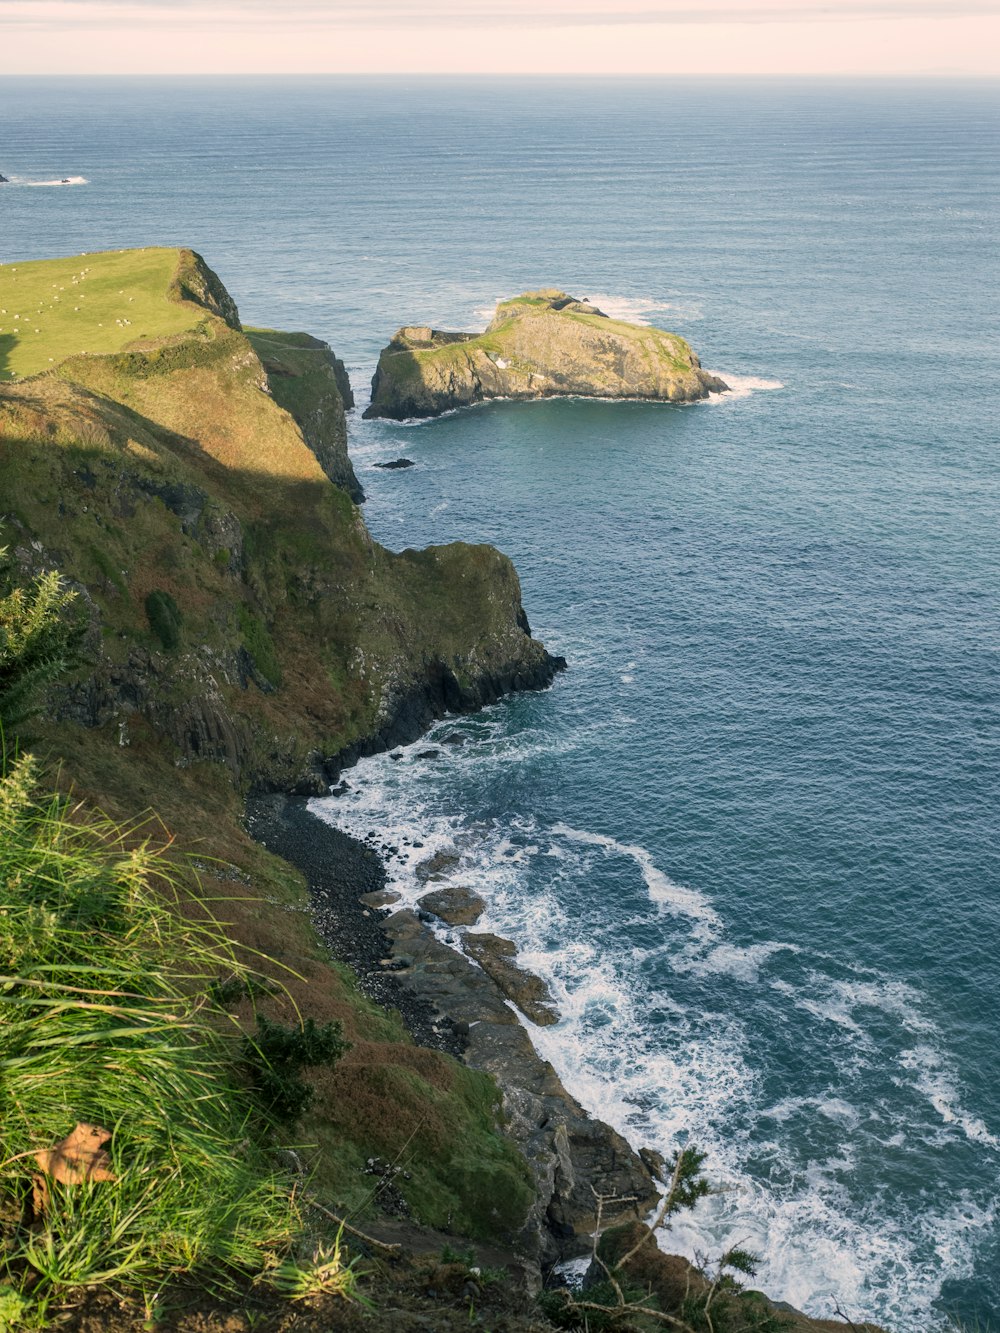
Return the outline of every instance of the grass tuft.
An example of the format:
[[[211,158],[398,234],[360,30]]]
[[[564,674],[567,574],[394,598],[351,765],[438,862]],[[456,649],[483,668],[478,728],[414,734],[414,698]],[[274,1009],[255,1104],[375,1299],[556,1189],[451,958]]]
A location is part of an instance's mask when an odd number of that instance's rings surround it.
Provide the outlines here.
[[[247,977],[248,971],[213,921],[184,900],[167,855],[136,831],[84,814],[59,797],[37,797],[35,762],[27,755],[0,782],[0,1284],[4,1300],[57,1298],[69,1289],[109,1284],[132,1287],[167,1273],[203,1274],[221,1286],[234,1274],[262,1271],[302,1230],[293,1192],[269,1150],[269,1124],[236,1074],[241,1047],[238,1027],[210,998],[209,987],[220,974]],[[39,1153],[55,1147],[78,1125],[99,1126],[109,1138],[105,1170],[74,1182],[47,1175],[39,1198]]]
[[[357,1258],[346,1260],[342,1252],[342,1239],[343,1227],[341,1225],[331,1246],[319,1245],[309,1260],[304,1262],[290,1258],[281,1263],[269,1276],[270,1283],[289,1300],[304,1300],[323,1295],[335,1295],[371,1307],[371,1302],[359,1292]]]

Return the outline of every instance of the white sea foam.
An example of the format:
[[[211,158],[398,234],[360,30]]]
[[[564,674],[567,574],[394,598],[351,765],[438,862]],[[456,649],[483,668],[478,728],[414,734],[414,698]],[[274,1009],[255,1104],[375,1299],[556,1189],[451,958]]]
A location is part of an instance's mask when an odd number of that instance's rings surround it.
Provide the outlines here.
[[[608,853],[631,858],[639,868],[652,901],[672,914],[689,917],[699,923],[708,932],[714,933],[722,928],[721,920],[705,895],[696,890],[677,884],[656,866],[651,854],[641,846],[622,843],[611,837],[590,831],[574,829],[564,824],[555,824],[552,833],[581,843],[602,848]]]
[[[612,318],[630,323],[645,325],[655,325],[672,322],[677,323],[697,320],[703,317],[702,309],[696,302],[644,297],[625,297],[602,293],[594,293],[589,298],[590,302]]]
[[[905,1031],[915,1034],[936,1032],[936,1026],[921,1010],[922,997],[913,987],[901,981],[866,979],[841,980],[832,978],[817,970],[807,973],[806,984],[800,991],[788,990],[797,1007],[817,1017],[859,1034],[865,1031],[863,1010],[875,1010],[898,1020]],[[782,989],[781,981],[773,983],[775,989]]]
[[[717,394],[711,394],[706,401],[713,404],[718,404],[747,398],[758,392],[785,389],[784,383],[776,379],[750,375],[741,375],[723,371],[710,371],[709,373],[717,375],[729,386],[727,391]]]
[[[956,1076],[943,1054],[931,1046],[923,1044],[903,1052],[899,1060],[905,1069],[916,1074],[915,1087],[930,1103],[946,1125],[956,1125],[970,1141],[995,1149],[1000,1147],[1000,1139],[990,1132],[984,1121],[968,1112],[962,1105]]]
[[[901,1333],[928,1333],[941,1325],[933,1309],[943,1281],[969,1272],[986,1215],[974,1198],[909,1213],[871,1177],[870,1154],[898,1150],[929,1131],[920,1106],[930,1101],[945,1133],[990,1149],[998,1145],[986,1126],[965,1108],[920,994],[910,986],[864,974],[836,977],[836,964],[779,941],[740,944],[706,893],[673,882],[646,848],[596,832],[525,816],[502,823],[470,820],[459,812],[464,782],[487,775],[499,782],[517,781],[518,767],[574,747],[582,738],[530,731],[509,735],[503,709],[490,709],[472,719],[447,721],[397,761],[386,755],[364,761],[349,774],[350,789],[340,798],[313,801],[312,809],[359,837],[375,830],[379,841],[399,848],[388,867],[389,883],[412,905],[429,887],[415,873],[419,864],[441,849],[460,857],[450,878],[475,887],[488,903],[477,929],[490,929],[516,941],[522,963],[546,979],[562,1017],[552,1028],[530,1028],[533,1042],[583,1104],[639,1146],[669,1150],[690,1141],[707,1152],[707,1172],[726,1189],[678,1218],[664,1246],[692,1257],[716,1255],[737,1241],[765,1255],[757,1283],[772,1294],[819,1315],[832,1313],[835,1299],[861,1318],[877,1318]],[[821,1047],[828,1024],[842,1034],[833,1045],[843,1054],[845,1082],[796,1097],[767,1102],[753,1033],[726,1001],[712,1004],[714,980],[761,986],[791,1013],[807,1014]],[[871,1070],[887,1058],[899,1061],[900,1076],[922,1101],[892,1112],[867,1104]],[[685,1004],[661,988],[665,962],[687,981],[706,978],[705,1001]],[[601,904],[579,888],[609,874],[622,879],[622,900]],[[798,1145],[803,1133],[827,1149],[810,1162]],[[434,744],[457,726],[468,738],[461,748]],[[660,943],[636,944],[659,923],[670,923]],[[773,1164],[767,1180],[746,1162],[762,1155]],[[437,758],[416,759],[420,748],[439,748]],[[894,1052],[885,1047],[885,1032],[900,1035]],[[454,939],[459,932],[440,927],[441,937]],[[867,1030],[877,1023],[879,1042]]]
[[[34,180],[17,177],[11,177],[9,183],[14,185],[18,185],[35,188],[42,187],[55,187],[71,185],[81,185],[88,184],[89,180],[82,176],[73,176],[69,178],[45,180]]]
[[[761,970],[772,956],[780,952],[800,953],[801,949],[790,943],[772,941],[754,945],[742,946],[727,942],[717,945],[706,954],[690,953],[673,958],[674,971],[691,973],[696,976],[728,975],[749,984],[757,984]]]
[[[787,1098],[767,1108],[760,1111],[761,1118],[783,1124],[800,1114],[815,1112],[838,1124],[854,1130],[861,1122],[861,1114],[857,1108],[842,1098],[832,1094],[824,1096],[808,1096]]]

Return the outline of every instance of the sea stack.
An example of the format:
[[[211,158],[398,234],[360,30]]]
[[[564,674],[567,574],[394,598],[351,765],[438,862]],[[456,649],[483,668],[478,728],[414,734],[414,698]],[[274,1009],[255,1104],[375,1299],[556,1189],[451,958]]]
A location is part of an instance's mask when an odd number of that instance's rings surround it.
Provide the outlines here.
[[[696,354],[682,337],[664,330],[610,318],[595,306],[553,288],[525,293],[499,304],[484,333],[444,332],[425,326],[402,327],[381,354],[372,387],[372,403],[363,415],[397,420],[436,416],[446,411],[495,398],[532,399],[551,397],[588,397],[676,403],[695,401],[728,388],[721,379],[703,370]]]

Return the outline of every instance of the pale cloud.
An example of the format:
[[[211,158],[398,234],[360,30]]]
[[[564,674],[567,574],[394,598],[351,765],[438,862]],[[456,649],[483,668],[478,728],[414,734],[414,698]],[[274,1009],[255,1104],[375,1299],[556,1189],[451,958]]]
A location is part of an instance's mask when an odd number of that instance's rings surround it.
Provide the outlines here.
[[[207,5],[201,0],[0,0],[0,22],[48,24],[62,22],[85,24],[175,21],[198,27],[231,24],[280,26],[288,22],[376,28],[384,26],[441,24],[451,26],[521,26],[528,24],[550,26],[664,24],[696,25],[833,22],[864,20],[908,20],[1000,16],[1000,0],[836,0],[767,0],[709,0],[695,5],[683,0],[629,0],[626,4],[609,6],[606,0],[513,0],[431,0],[426,4],[400,3],[395,0],[292,0],[279,8],[270,0],[247,0]]]
[[[624,0],[620,7],[603,0],[292,0],[280,8],[271,0],[226,0],[218,5],[196,0],[0,0],[0,73],[66,73],[84,69],[97,73],[323,72],[338,73],[699,73],[907,74],[939,70],[982,75],[1000,75],[1000,0],[741,0]]]

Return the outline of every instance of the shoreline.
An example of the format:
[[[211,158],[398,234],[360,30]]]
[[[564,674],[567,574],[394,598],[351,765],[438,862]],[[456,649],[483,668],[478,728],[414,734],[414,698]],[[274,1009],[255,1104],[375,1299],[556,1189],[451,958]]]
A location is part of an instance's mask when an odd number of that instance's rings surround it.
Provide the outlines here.
[[[442,1051],[494,1077],[501,1091],[505,1133],[524,1155],[535,1179],[536,1196],[518,1240],[539,1282],[557,1263],[589,1254],[595,1217],[594,1192],[636,1200],[616,1214],[621,1220],[642,1219],[657,1202],[656,1155],[638,1154],[617,1131],[591,1115],[565,1088],[552,1065],[536,1052],[527,1026],[494,979],[462,952],[440,941],[413,910],[367,905],[386,888],[386,869],[377,851],[308,812],[306,795],[267,794],[248,797],[245,819],[247,829],[258,842],[298,868],[307,879],[314,928],[336,959],[350,966],[364,995],[398,1012],[415,1043]]]
[[[310,813],[306,794],[264,793],[248,797],[244,823],[256,841],[297,867],[307,879],[313,926],[334,957],[352,969],[364,994],[381,1005],[397,1010],[414,1042],[448,1054],[495,1079],[502,1095],[503,1133],[524,1155],[534,1178],[537,1193],[513,1252],[529,1293],[549,1283],[558,1264],[589,1257],[596,1223],[595,1194],[621,1197],[624,1205],[612,1214],[605,1206],[604,1225],[644,1223],[662,1195],[663,1158],[654,1149],[634,1149],[616,1130],[587,1111],[565,1087],[554,1067],[535,1050],[528,1023],[498,983],[463,951],[442,941],[411,907],[377,906],[386,890],[387,872],[378,850]],[[757,1292],[768,1310],[783,1320],[787,1333],[832,1333],[857,1326],[859,1333],[889,1333],[868,1321],[856,1326],[837,1319],[809,1316],[793,1305]],[[688,1260],[655,1246],[654,1271],[689,1270]]]

